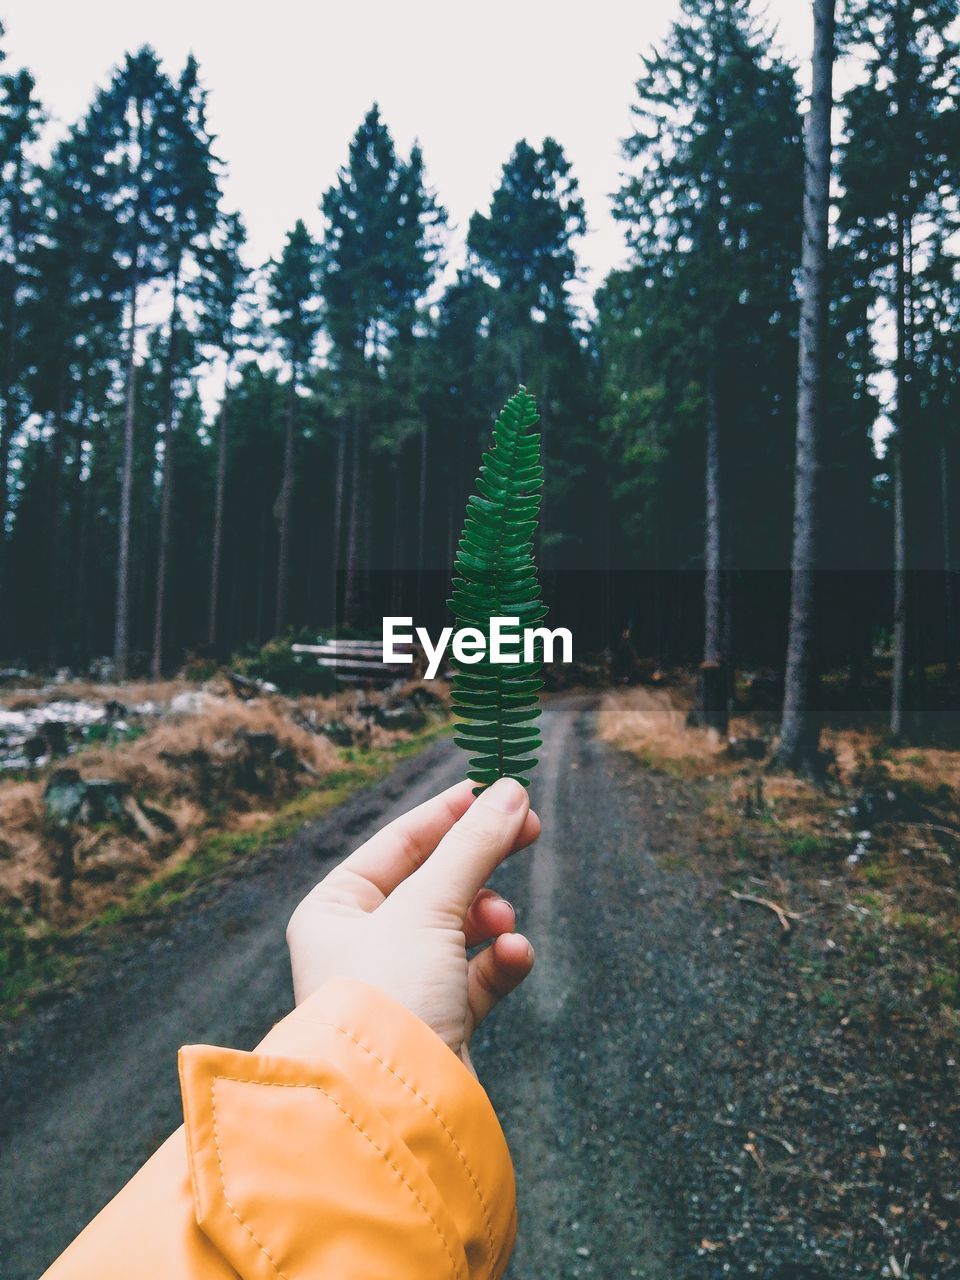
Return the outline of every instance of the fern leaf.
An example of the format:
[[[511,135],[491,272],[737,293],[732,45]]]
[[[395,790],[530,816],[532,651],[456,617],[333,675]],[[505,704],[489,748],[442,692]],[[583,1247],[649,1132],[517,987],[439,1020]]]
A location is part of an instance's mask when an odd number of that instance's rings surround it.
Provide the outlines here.
[[[459,627],[472,627],[483,633],[487,650],[482,662],[470,664],[454,661],[453,700],[457,720],[455,742],[471,754],[467,774],[476,783],[475,794],[505,775],[529,786],[528,774],[538,761],[531,754],[542,745],[536,722],[539,716],[538,693],[542,686],[540,661],[523,662],[522,631],[545,617],[533,553],[533,540],[537,524],[543,473],[540,463],[540,435],[531,430],[539,420],[534,399],[521,387],[505,406],[495,424],[491,449],[483,454],[474,494],[468,499],[465,522],[455,562],[450,606]],[[518,626],[501,631],[506,644],[513,635],[519,639],[507,651],[520,657],[512,665],[489,661],[491,618],[518,618]]]

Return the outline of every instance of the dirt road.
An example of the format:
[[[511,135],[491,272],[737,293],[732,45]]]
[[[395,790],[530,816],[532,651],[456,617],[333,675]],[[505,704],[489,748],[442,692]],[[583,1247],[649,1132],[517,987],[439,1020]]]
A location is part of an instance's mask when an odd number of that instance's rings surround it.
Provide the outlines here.
[[[703,804],[697,788],[640,768],[595,740],[590,700],[575,697],[552,703],[543,714],[544,747],[533,793],[546,833],[535,850],[506,864],[497,879],[538,950],[532,979],[484,1026],[474,1057],[503,1119],[518,1171],[521,1229],[509,1280],[563,1280],[579,1277],[703,1280],[726,1275],[791,1280],[878,1274],[854,1238],[814,1231],[804,1219],[806,1190],[797,1170],[788,1176],[774,1163],[779,1147],[754,1135],[774,1128],[772,1096],[820,1079],[804,1019],[783,997],[785,955],[776,929],[758,919],[759,941],[742,951],[743,920],[715,907],[715,888],[675,874],[664,854],[694,839]],[[113,956],[97,984],[31,1020],[0,1067],[0,1274],[4,1280],[32,1280],[178,1122],[175,1049],[187,1040],[251,1047],[291,1001],[282,931],[295,901],[338,857],[385,820],[457,779],[463,760],[452,744],[443,741],[258,863],[253,873],[214,888],[148,937]],[[843,1101],[834,1087],[815,1106],[826,1131],[840,1127]],[[801,1141],[778,1101],[775,1140],[798,1152]]]

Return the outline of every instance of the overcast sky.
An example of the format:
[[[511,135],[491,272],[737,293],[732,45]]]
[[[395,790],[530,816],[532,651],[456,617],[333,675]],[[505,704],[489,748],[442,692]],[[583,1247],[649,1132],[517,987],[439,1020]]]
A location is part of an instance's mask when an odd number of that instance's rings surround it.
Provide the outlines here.
[[[420,139],[430,181],[448,211],[460,244],[473,209],[487,206],[502,164],[520,136],[536,143],[550,133],[565,147],[585,198],[590,230],[580,252],[591,290],[623,255],[622,237],[610,216],[608,195],[619,184],[619,140],[630,130],[630,106],[641,53],[662,37],[679,7],[675,0],[488,0],[471,6],[451,0],[366,0],[361,4],[291,0],[0,0],[9,66],[28,65],[49,114],[61,127],[77,119],[125,52],[149,41],[175,73],[190,50],[197,56],[209,94],[209,117],[226,170],[225,188],[228,204],[241,210],[249,230],[251,263],[260,263],[279,249],[285,233],[300,216],[319,234],[318,201],[346,159],[348,140],[375,98],[402,152]],[[809,0],[769,0],[765,8],[785,50],[805,69],[813,34]]]

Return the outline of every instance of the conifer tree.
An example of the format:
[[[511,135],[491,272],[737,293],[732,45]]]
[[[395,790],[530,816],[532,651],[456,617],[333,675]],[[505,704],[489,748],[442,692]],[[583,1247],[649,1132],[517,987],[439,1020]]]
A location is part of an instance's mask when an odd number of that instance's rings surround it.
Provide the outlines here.
[[[107,87],[98,93],[87,119],[86,131],[100,151],[94,161],[105,177],[105,207],[113,218],[117,262],[120,269],[127,315],[124,360],[124,414],[117,558],[114,633],[114,661],[118,677],[126,676],[129,658],[131,550],[136,432],[138,338],[141,325],[140,306],[144,287],[164,274],[169,209],[174,179],[169,165],[172,152],[170,131],[173,88],[154,51],[146,45],[135,54],[127,56]]]
[[[163,413],[163,458],[153,634],[152,665],[153,679],[160,679],[163,659],[163,630],[168,570],[174,458],[177,424],[177,396],[178,370],[189,369],[190,334],[184,332],[182,310],[184,292],[197,294],[199,253],[215,222],[218,196],[217,167],[206,119],[206,92],[200,85],[197,63],[191,54],[166,106],[169,116],[166,160],[171,172],[164,241],[164,265],[170,294]]]
[[[30,360],[24,348],[24,305],[31,286],[29,261],[37,224],[39,174],[34,151],[43,118],[32,75],[26,69],[0,76],[0,604],[1,608],[3,604],[4,555],[10,495],[10,467],[12,443],[22,416],[22,376]]]
[[[804,225],[801,276],[801,302],[790,617],[785,676],[785,692],[778,757],[782,764],[810,769],[816,766],[820,734],[810,707],[815,566],[818,441],[822,431],[824,358],[829,312],[827,280],[832,159],[833,71],[835,51],[835,0],[814,0],[814,40],[811,101],[806,120],[805,149]]]
[[[230,402],[233,376],[238,358],[250,332],[247,305],[249,299],[250,273],[243,262],[242,251],[247,235],[239,212],[222,215],[213,241],[207,248],[203,258],[201,338],[223,362],[224,390],[217,418],[217,437],[207,635],[207,643],[212,647],[216,646],[221,586]]]
[[[942,239],[946,222],[956,225],[955,192],[960,174],[960,152],[956,125],[960,74],[960,55],[953,28],[960,11],[955,0],[847,0],[845,44],[863,60],[866,75],[845,94],[846,125],[840,170],[844,193],[840,222],[858,258],[862,280],[870,284],[892,317],[896,336],[892,370],[895,389],[890,414],[893,430],[887,442],[892,491],[893,529],[893,662],[889,730],[896,739],[905,732],[908,628],[908,577],[911,509],[916,502],[909,483],[914,460],[917,298],[934,239]]]
[[[311,359],[320,321],[317,309],[317,246],[303,222],[298,220],[286,240],[282,254],[269,268],[270,305],[275,314],[273,332],[288,372],[288,385],[283,472],[276,510],[279,539],[275,623],[276,632],[281,632],[288,621],[289,575],[292,528],[291,522],[295,467],[295,442],[299,391],[303,376]]]
[[[339,380],[340,411],[345,425],[344,446],[349,446],[349,491],[344,538],[334,537],[345,546],[344,613],[352,621],[359,607],[360,570],[369,564],[373,507],[362,499],[371,482],[371,451],[377,444],[388,452],[396,452],[396,434],[388,421],[384,431],[378,430],[389,363],[400,343],[411,338],[418,304],[435,276],[439,263],[440,231],[447,217],[425,185],[423,158],[417,146],[406,162],[399,155],[375,103],[350,142],[348,163],[321,202],[326,224],[322,260],[322,284],[327,328],[332,344],[331,360]]]
[[[561,505],[583,473],[584,438],[591,431],[585,396],[591,382],[579,317],[569,294],[578,272],[576,243],[586,232],[585,210],[577,182],[561,145],[548,136],[538,149],[522,138],[504,165],[487,214],[478,211],[470,218],[468,248],[472,267],[495,287],[487,291],[489,336],[487,364],[496,399],[504,398],[518,382],[528,385],[537,397],[541,415],[541,444],[548,480],[541,511],[541,556],[546,566],[551,562],[546,549],[561,542],[563,528],[573,514]],[[584,512],[586,493],[583,484],[576,484],[579,508]]]
[[[616,213],[626,226],[637,269],[634,305],[641,342],[661,351],[685,406],[696,397],[705,455],[703,538],[704,592],[704,675],[712,674],[710,706],[705,706],[706,678],[701,687],[701,716],[719,730],[726,728],[723,576],[736,550],[731,483],[734,455],[739,466],[761,464],[767,474],[777,471],[767,459],[773,449],[783,458],[789,439],[782,407],[792,359],[792,275],[799,257],[802,166],[797,86],[792,68],[779,56],[747,0],[681,0],[681,13],[662,48],[646,58],[637,87],[637,129],[624,146],[634,168],[616,199]],[[770,499],[759,486],[751,499],[760,506]],[[778,520],[775,499],[769,514],[775,528]]]

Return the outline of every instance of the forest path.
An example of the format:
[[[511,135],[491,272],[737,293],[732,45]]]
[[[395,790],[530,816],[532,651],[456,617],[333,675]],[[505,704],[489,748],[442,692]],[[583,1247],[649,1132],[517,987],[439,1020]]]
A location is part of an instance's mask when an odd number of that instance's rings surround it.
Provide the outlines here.
[[[762,1015],[757,1000],[714,989],[723,959],[701,902],[658,864],[656,846],[683,835],[674,822],[699,820],[703,803],[695,788],[643,769],[593,738],[593,698],[575,695],[548,701],[543,718],[544,746],[532,793],[546,830],[537,847],[505,864],[495,878],[538,950],[532,978],[482,1028],[474,1044],[477,1068],[501,1114],[517,1166],[521,1228],[509,1280],[567,1280],[568,1276],[681,1280],[709,1262],[687,1228],[681,1193],[698,1189],[680,1147],[701,1143],[730,1088],[729,1073],[712,1070],[718,1045],[730,1045]],[[0,1278],[32,1280],[180,1121],[174,1055],[183,1042],[212,1042],[250,1048],[292,1001],[283,936],[291,908],[332,863],[385,821],[459,778],[463,755],[445,739],[255,863],[245,875],[212,886],[138,940],[109,954],[96,981],[29,1020],[0,1061]]]

